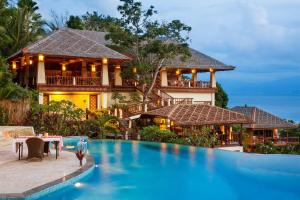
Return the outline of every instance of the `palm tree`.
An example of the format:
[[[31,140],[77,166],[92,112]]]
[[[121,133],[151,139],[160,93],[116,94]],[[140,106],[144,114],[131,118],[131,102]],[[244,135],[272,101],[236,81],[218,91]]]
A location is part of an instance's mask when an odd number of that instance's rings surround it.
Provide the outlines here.
[[[4,37],[0,43],[0,44],[5,44],[2,49],[2,55],[6,56],[10,55],[28,44],[37,40],[42,37],[45,32],[42,26],[46,23],[42,20],[42,16],[37,12],[38,8],[37,3],[31,0],[19,0],[16,6],[8,8],[9,7],[2,8],[2,13],[0,21],[0,32]]]

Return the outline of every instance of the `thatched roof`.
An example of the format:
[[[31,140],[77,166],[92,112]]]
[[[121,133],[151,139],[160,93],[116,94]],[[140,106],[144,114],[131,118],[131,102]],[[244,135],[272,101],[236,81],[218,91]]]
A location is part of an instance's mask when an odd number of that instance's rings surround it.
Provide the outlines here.
[[[105,57],[113,59],[119,59],[128,60],[129,57],[111,49],[104,45],[112,45],[111,41],[105,39],[106,32],[99,32],[95,31],[81,30],[67,28],[63,28],[56,31],[42,39],[32,44],[27,46],[20,51],[10,57],[11,58],[21,53],[28,54],[40,54],[59,56],[81,57],[86,58],[100,58]],[[187,69],[208,70],[211,68],[217,71],[233,70],[235,67],[227,65],[190,47],[191,57],[184,61],[181,59],[181,55],[167,61],[166,62],[165,67],[170,68],[182,68]]]
[[[249,118],[242,114],[229,110],[214,106],[199,104],[193,104],[189,105],[185,104],[178,104],[176,105],[168,106],[150,111],[142,114],[142,116],[158,116],[167,118],[173,121],[178,125],[185,126],[196,125],[194,126],[205,125],[214,125],[237,124],[248,124],[253,122]]]
[[[67,28],[63,28],[56,31],[42,39],[32,44],[27,46],[20,51],[10,57],[12,57],[20,53],[27,54],[43,54],[53,56],[67,56],[71,57],[94,58],[102,58],[104,57],[112,59],[117,59],[128,60],[128,57],[109,48],[104,45],[105,41],[105,33],[101,32],[90,31],[82,30],[78,30]]]
[[[255,123],[244,126],[247,128],[260,129],[268,129],[281,128],[286,129],[291,128],[295,128],[295,125],[286,121],[286,120],[280,118],[274,115],[256,107],[242,106],[237,106],[233,108],[230,110],[241,113],[247,116],[255,122]]]
[[[184,61],[182,60],[181,56],[177,56],[176,58],[169,60],[168,60],[166,64],[167,68],[176,68],[193,69],[204,70],[213,69],[216,71],[220,71],[233,70],[236,68],[235,67],[227,65],[221,62],[194,49],[190,48],[191,57]]]

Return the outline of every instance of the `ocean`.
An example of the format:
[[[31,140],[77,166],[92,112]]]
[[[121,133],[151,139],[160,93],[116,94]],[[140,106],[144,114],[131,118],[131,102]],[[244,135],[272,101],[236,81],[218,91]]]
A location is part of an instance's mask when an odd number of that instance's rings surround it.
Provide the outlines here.
[[[266,111],[276,115],[284,119],[292,120],[296,122],[300,122],[300,96],[261,96],[263,95],[257,96],[229,95],[229,106],[230,108],[236,106],[242,106],[246,104],[249,106],[255,106],[261,108]]]

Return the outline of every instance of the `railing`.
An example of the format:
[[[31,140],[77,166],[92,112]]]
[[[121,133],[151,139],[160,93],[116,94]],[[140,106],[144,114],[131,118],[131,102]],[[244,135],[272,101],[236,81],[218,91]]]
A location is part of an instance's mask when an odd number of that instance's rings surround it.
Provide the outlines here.
[[[169,80],[168,85],[167,87],[184,88],[211,88],[211,86],[210,82],[204,81],[198,81],[194,82],[189,80],[187,81],[181,81],[175,80],[177,81],[170,81]]]
[[[49,85],[53,85],[70,86],[74,85],[81,86],[92,86],[101,85],[101,78],[99,77],[81,77],[63,76],[46,76],[46,84]]]
[[[166,103],[167,101],[167,105],[164,106],[166,106],[170,105],[185,104],[193,104],[193,98],[166,98],[168,99],[163,99]]]
[[[86,86],[101,85],[101,78],[99,77],[75,77],[76,85],[82,86]]]
[[[299,144],[299,137],[281,137],[277,138],[269,137],[257,136],[253,136],[253,140],[252,142],[253,144],[257,144],[269,142],[273,142],[273,143],[278,145],[295,144]]]
[[[210,105],[213,103],[210,101],[193,101],[193,104],[201,104],[206,105]]]

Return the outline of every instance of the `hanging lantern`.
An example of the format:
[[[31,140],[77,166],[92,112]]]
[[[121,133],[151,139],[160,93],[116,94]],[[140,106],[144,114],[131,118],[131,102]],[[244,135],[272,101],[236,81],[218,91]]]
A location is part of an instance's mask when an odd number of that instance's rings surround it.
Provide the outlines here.
[[[16,61],[12,61],[12,69],[15,70],[17,68]]]
[[[96,72],[96,65],[94,64],[91,65],[91,70],[92,72]]]

